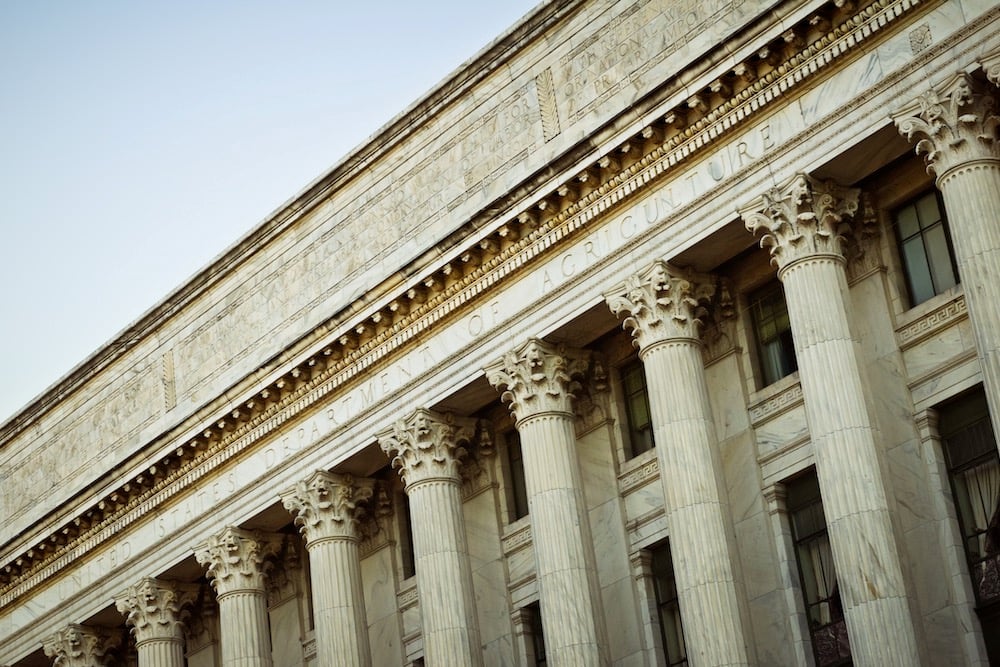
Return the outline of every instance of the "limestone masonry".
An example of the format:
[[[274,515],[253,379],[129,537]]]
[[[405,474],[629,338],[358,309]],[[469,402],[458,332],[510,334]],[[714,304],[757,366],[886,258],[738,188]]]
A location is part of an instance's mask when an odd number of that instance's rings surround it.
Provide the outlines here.
[[[1000,3],[995,0],[549,0],[540,6],[106,347],[0,427],[0,667],[270,667],[519,665],[884,666],[1000,664],[1000,117]]]

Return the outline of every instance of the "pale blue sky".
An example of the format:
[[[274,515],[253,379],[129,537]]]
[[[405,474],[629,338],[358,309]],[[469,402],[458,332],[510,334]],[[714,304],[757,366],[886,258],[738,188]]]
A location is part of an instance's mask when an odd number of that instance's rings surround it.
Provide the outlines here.
[[[387,2],[160,1],[0,0],[0,335],[0,424],[9,418],[353,148],[529,11],[538,0]]]

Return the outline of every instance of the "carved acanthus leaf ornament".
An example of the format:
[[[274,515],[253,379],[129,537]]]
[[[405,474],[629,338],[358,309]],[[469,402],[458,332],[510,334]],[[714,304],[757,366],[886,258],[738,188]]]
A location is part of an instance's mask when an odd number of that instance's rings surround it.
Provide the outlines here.
[[[46,656],[53,658],[53,667],[95,667],[106,664],[105,655],[120,644],[120,635],[110,633],[102,629],[72,624],[43,640],[43,649]]]
[[[435,479],[448,479],[461,484],[460,466],[462,461],[468,454],[467,448],[476,435],[476,420],[468,418],[461,418],[449,413],[444,414],[425,409],[419,409],[407,418],[399,421],[389,430],[382,433],[378,438],[380,447],[391,459],[392,467],[397,468],[407,489],[420,482]]]
[[[892,115],[899,131],[911,142],[916,140],[915,152],[924,155],[929,173],[936,174],[939,181],[947,176],[952,169],[977,160],[1000,160],[1000,146],[996,140],[1000,119],[996,113],[996,90],[965,73],[958,73]]]
[[[295,514],[295,522],[308,544],[331,537],[361,539],[360,523],[368,517],[368,502],[374,495],[374,480],[332,473],[320,470],[298,483],[294,489],[282,494],[282,503],[287,510]]]
[[[629,276],[604,297],[615,316],[623,318],[623,327],[633,335],[633,345],[644,351],[651,344],[673,339],[697,339],[707,305],[715,293],[716,281],[710,276],[699,274],[674,267],[663,261],[657,261],[644,271]]]
[[[278,553],[282,540],[276,536],[266,536],[254,531],[249,531],[233,527],[226,527],[221,533],[211,536],[207,542],[195,551],[195,556],[198,563],[207,566],[207,574],[218,594],[222,594],[242,590],[264,590],[267,559]]]
[[[988,80],[995,86],[1000,86],[1000,49],[997,49],[992,52],[985,55],[979,60],[981,66]]]
[[[180,639],[184,636],[181,615],[185,607],[193,604],[197,598],[197,586],[181,586],[172,582],[161,581],[151,578],[146,578],[130,588],[116,600],[117,610],[126,616],[126,622],[131,628],[138,643],[152,639],[173,638]]]
[[[772,188],[740,213],[747,229],[754,234],[761,234],[760,247],[769,249],[772,263],[778,267],[780,273],[796,261],[819,255],[843,257],[843,244],[846,235],[851,233],[850,218],[858,210],[860,190],[841,186],[831,181],[821,181],[804,174],[796,174],[785,186]]]
[[[539,414],[551,412],[573,413],[573,400],[581,387],[580,381],[589,368],[591,357],[589,352],[549,344],[533,337],[520,347],[506,354],[502,360],[485,369],[488,381],[498,390],[502,392],[501,399],[508,404],[516,422]]]

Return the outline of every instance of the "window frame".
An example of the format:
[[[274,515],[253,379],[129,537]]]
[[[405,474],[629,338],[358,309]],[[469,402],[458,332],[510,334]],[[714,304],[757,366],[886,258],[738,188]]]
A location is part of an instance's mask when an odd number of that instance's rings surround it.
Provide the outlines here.
[[[649,397],[649,390],[643,362],[637,358],[632,358],[618,367],[618,378],[624,410],[625,424],[627,435],[629,459],[634,458],[648,451],[654,450],[656,446],[654,428]],[[647,419],[647,423],[639,427],[636,426],[636,417],[634,413],[631,398],[641,396],[644,403]],[[627,374],[641,379],[641,389],[637,391],[629,391]]]
[[[821,490],[815,468],[811,468],[799,475],[782,483],[785,494],[785,508],[799,580],[806,625],[815,662],[820,667],[842,667],[853,664],[848,632],[840,594],[838,578],[832,558],[832,546],[829,542],[829,530],[825,515]],[[807,565],[816,570],[815,563],[803,563],[803,553],[812,552],[811,546],[825,539],[831,552],[829,565],[832,575],[832,586],[824,581],[824,589],[831,589],[825,596],[820,592],[818,584],[810,586],[809,582],[817,578],[807,578],[806,569]],[[799,523],[796,519],[807,511],[819,514],[820,522],[814,522],[823,528],[814,528],[804,535],[799,535]],[[833,645],[839,654],[832,659],[824,661],[820,640],[827,646]],[[824,606],[831,619],[827,621],[814,621],[814,609],[823,614]],[[814,592],[816,600],[809,599]]]
[[[761,389],[774,384],[798,371],[798,365],[791,325],[783,285],[780,280],[775,279],[765,283],[750,291],[746,295],[749,323],[755,351],[755,368],[758,379],[758,388]],[[762,332],[763,324],[758,315],[759,305],[767,298],[780,293],[787,326],[765,340]],[[769,355],[767,344],[777,341],[780,345],[781,359],[777,360],[780,368],[768,362]]]
[[[889,216],[903,284],[910,308],[912,308],[950,290],[961,283],[946,209],[940,191],[932,185],[913,194],[892,206]],[[939,284],[940,265],[932,259],[928,238],[939,227],[943,233],[948,263],[951,279],[950,285]],[[925,226],[919,215],[920,209],[918,203],[926,199],[930,194],[936,204],[938,219]],[[909,244],[919,239],[924,264],[920,267],[912,266],[905,248]],[[908,208],[913,208],[917,229],[905,237],[901,225],[901,213]],[[925,281],[930,285],[930,294],[918,294],[915,278],[917,268],[926,271]]]
[[[649,548],[650,558],[650,570],[657,613],[656,618],[659,629],[665,663],[670,667],[685,667],[689,664],[688,660],[683,618],[680,607],[669,539]],[[675,636],[669,636],[664,623],[664,614],[669,614],[673,617],[676,628]],[[664,589],[668,589],[669,593],[664,595]]]

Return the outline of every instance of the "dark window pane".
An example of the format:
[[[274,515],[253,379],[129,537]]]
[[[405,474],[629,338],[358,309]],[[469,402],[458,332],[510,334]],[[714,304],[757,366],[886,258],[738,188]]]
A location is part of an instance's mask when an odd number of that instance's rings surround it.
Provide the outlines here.
[[[687,665],[686,653],[681,616],[676,587],[669,544],[664,543],[652,550],[652,566],[660,626],[667,662],[669,666]]]
[[[405,579],[415,575],[415,562],[413,546],[412,529],[410,510],[408,500],[405,495],[400,497],[400,501],[398,505],[399,532],[402,574]]]
[[[925,231],[924,236],[927,257],[934,286],[935,293],[942,293],[958,283],[953,268],[945,230],[943,224],[939,224]]]
[[[897,213],[897,223],[899,234],[901,239],[906,239],[918,233],[920,229],[917,217],[915,206],[907,206],[900,209]]]
[[[931,226],[941,221],[941,216],[935,191],[930,191],[919,198],[916,202],[916,206],[917,216],[920,222],[920,227],[925,230]]]
[[[515,520],[528,515],[529,509],[521,444],[518,431],[510,431],[507,436],[507,443],[508,467],[510,474],[510,498],[511,506],[509,510]]]
[[[979,393],[959,399],[941,408],[939,425],[949,469],[949,476],[972,581],[981,618],[988,616],[987,610],[1000,604],[1000,460],[984,394]]]
[[[640,361],[621,368],[621,376],[629,433],[631,455],[635,456],[652,448],[654,444],[648,392],[644,368]]]
[[[920,303],[934,295],[934,290],[922,237],[917,236],[904,243],[902,249],[903,259],[907,274],[911,298],[915,304]]]
[[[901,258],[912,305],[916,305],[953,287],[959,282],[948,234],[947,224],[936,191],[932,190],[896,210],[893,214]]]
[[[780,283],[775,282],[760,290],[750,296],[750,306],[758,352],[758,361],[762,377],[762,386],[768,385],[797,370],[797,364],[789,318],[782,288]]]
[[[809,627],[816,661],[820,667],[831,667],[851,664],[851,652],[822,504],[818,480],[813,471],[786,484],[787,503]]]

